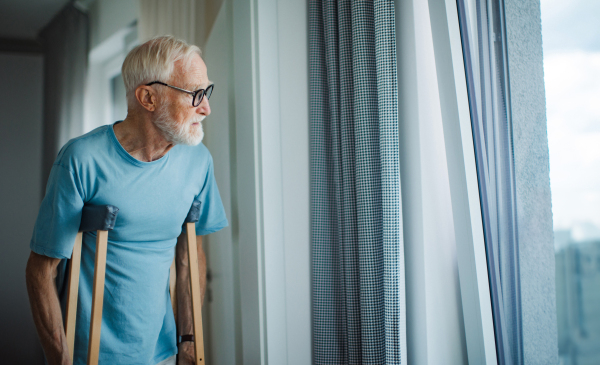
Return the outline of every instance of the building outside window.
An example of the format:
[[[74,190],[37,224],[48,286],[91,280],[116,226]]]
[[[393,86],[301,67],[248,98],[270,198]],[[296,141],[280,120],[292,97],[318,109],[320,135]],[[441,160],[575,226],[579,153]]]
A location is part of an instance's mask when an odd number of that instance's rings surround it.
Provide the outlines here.
[[[561,1],[557,0],[541,0],[545,83],[546,87],[548,131],[556,264],[556,298],[560,363],[565,365],[578,364],[600,364],[600,208],[600,89],[600,35],[596,21],[600,15],[600,2],[592,0]]]

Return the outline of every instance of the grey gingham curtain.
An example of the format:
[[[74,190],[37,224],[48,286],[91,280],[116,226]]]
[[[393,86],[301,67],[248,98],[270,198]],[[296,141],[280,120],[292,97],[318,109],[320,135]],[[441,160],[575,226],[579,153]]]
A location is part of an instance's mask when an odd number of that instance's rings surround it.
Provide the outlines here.
[[[311,168],[313,344],[315,364],[401,364],[404,337],[404,271],[400,200],[398,117],[394,1],[311,0],[309,4],[310,126],[311,150]]]

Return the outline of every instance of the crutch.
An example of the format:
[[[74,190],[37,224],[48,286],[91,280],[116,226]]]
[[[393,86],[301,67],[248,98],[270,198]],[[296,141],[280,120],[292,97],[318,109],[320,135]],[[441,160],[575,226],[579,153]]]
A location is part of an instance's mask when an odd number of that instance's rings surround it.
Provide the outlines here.
[[[200,210],[200,202],[194,200],[184,223],[186,230],[185,234],[188,251],[188,260],[190,271],[189,280],[191,288],[192,315],[193,319],[194,344],[196,364],[198,365],[205,364],[203,336],[200,289],[199,280],[199,269],[195,228],[195,223],[199,220]],[[175,258],[171,266],[170,279],[170,289],[175,318],[177,318],[176,279],[175,271],[176,273]]]
[[[87,364],[98,364],[100,338],[106,262],[108,230],[113,230],[118,211],[117,207],[109,205],[100,206],[90,205],[84,205],[79,231],[76,236],[73,252],[69,264],[69,270],[68,289],[65,322],[65,333],[70,354],[71,361],[73,361],[78,293],[82,239],[83,231],[97,231],[95,265],[93,283],[92,307],[88,348]]]
[[[85,205],[83,209],[80,227],[76,239],[71,259],[69,263],[69,272],[67,302],[65,320],[65,332],[71,360],[74,358],[74,345],[79,279],[82,238],[82,233],[88,231],[97,231],[95,266],[93,283],[92,306],[87,364],[92,365],[98,364],[105,274],[108,231],[113,229],[118,211],[117,207],[109,205],[99,206]],[[195,201],[185,221],[187,228],[188,253],[190,265],[190,278],[192,298],[192,311],[194,326],[194,332],[196,336],[195,349],[197,364],[204,364],[204,351],[202,331],[202,324],[198,266],[195,230],[195,223],[199,217],[199,203]],[[174,284],[171,280],[171,291],[174,291]]]

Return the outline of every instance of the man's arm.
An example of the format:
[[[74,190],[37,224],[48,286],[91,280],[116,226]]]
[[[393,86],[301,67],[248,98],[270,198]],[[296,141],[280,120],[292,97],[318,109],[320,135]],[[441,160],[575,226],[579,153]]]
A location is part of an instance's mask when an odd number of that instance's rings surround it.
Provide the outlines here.
[[[63,319],[60,306],[55,280],[57,273],[57,269],[60,259],[53,258],[41,255],[31,252],[26,269],[26,283],[32,314],[37,331],[49,365],[60,364],[71,364],[63,323]]]
[[[176,248],[177,295],[178,331],[178,335],[187,335],[193,333],[193,322],[189,275],[189,270],[188,249],[185,234],[179,236]],[[201,302],[203,303],[206,287],[206,259],[202,244],[202,236],[196,236],[197,246],[199,269],[199,280],[201,295]],[[179,347],[179,358],[180,364],[185,364],[187,360],[190,363],[195,363],[194,356],[194,347],[192,342],[183,342]]]

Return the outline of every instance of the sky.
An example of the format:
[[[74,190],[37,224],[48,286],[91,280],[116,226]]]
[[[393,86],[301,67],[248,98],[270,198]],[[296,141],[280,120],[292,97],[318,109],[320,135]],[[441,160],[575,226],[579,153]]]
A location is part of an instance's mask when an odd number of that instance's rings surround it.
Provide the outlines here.
[[[572,229],[574,238],[580,240],[600,237],[600,0],[541,0],[543,45],[544,49],[544,64],[550,161],[550,174],[554,223],[555,229]]]

